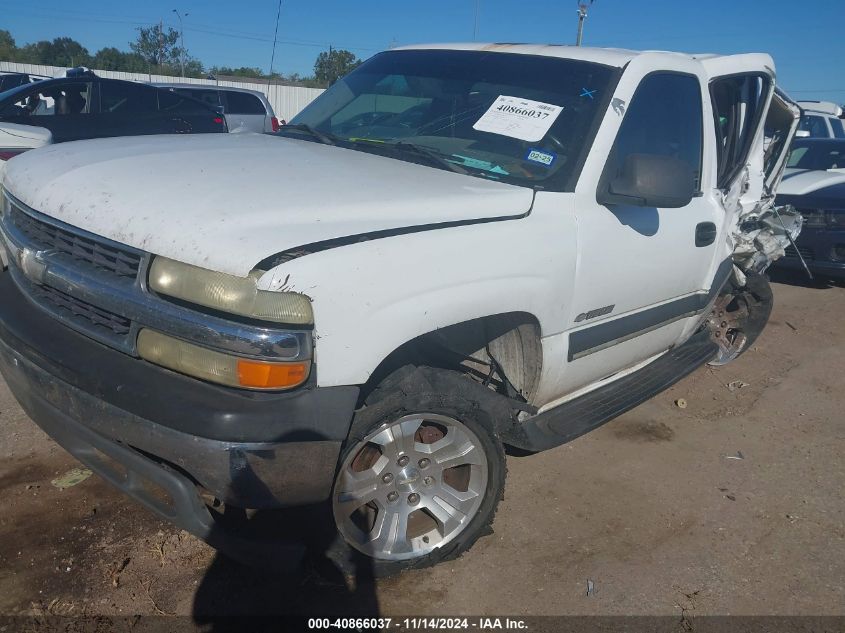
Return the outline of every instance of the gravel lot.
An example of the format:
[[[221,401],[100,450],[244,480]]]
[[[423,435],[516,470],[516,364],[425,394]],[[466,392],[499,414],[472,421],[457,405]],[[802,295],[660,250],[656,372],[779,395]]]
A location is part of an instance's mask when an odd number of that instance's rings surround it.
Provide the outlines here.
[[[509,457],[509,484],[491,533],[458,561],[380,581],[347,583],[306,566],[305,571],[283,576],[255,572],[226,560],[196,539],[161,522],[94,476],[62,491],[50,482],[78,465],[26,418],[2,382],[0,392],[0,615],[54,613],[58,615],[192,614],[198,622],[213,614],[263,613],[408,614],[511,614],[845,614],[845,414],[845,288],[808,286],[795,281],[774,284],[776,305],[770,324],[753,349],[732,365],[716,370],[702,368],[669,391],[571,444],[531,457]],[[735,380],[748,385],[731,391],[727,385]],[[683,410],[673,403],[680,397],[689,403]]]

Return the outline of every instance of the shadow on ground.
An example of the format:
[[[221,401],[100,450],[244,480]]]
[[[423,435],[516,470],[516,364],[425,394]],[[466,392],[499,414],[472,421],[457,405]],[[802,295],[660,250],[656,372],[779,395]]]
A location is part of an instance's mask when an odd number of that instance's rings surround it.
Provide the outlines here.
[[[815,274],[811,280],[806,272],[801,270],[797,270],[770,268],[767,272],[771,282],[813,289],[827,289],[839,286],[843,286],[843,282],[829,279]]]
[[[306,616],[377,617],[379,613],[371,558],[350,553],[350,547],[340,547],[329,502],[310,506],[248,513],[241,509],[229,506],[222,512],[209,541],[213,543],[233,534],[264,546],[258,552],[250,551],[245,557],[251,564],[244,564],[218,552],[199,583],[194,599],[192,613],[195,623],[212,625],[209,631],[237,630],[237,622],[223,618],[243,616],[270,616],[287,615]],[[233,489],[246,485],[264,487],[245,460],[232,455]]]

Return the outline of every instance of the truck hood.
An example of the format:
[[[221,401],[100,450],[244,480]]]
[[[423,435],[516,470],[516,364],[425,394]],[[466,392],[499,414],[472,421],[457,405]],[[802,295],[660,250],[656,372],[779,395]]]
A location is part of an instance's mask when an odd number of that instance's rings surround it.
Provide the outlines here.
[[[522,215],[529,212],[534,197],[531,189],[458,174],[426,166],[302,140],[258,134],[211,134],[186,136],[146,136],[92,140],[52,145],[20,156],[8,166],[5,185],[10,193],[31,208],[81,229],[139,249],[217,271],[245,276],[261,261],[277,253],[316,242],[383,231]]]

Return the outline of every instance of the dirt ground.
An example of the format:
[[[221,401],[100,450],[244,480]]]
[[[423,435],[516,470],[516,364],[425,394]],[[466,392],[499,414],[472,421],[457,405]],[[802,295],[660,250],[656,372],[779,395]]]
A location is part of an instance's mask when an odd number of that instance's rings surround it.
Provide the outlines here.
[[[625,614],[845,614],[845,380],[845,287],[811,287],[794,281],[774,284],[776,305],[770,324],[755,346],[734,364],[717,370],[702,368],[677,386],[590,434],[555,450],[528,457],[510,457],[508,486],[491,533],[458,561],[372,583],[349,584],[317,573],[311,565],[289,575],[263,574],[232,563],[189,535],[161,522],[94,476],[62,491],[50,482],[78,465],[29,421],[0,382],[0,614],[48,614],[84,615],[191,614],[198,623],[212,614],[287,613],[480,615]]]

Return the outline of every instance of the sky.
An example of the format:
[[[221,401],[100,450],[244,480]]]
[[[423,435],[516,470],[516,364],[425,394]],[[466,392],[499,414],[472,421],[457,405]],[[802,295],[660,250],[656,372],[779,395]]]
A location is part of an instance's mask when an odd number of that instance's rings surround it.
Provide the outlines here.
[[[818,99],[845,102],[845,0],[817,0],[811,3],[781,0],[594,0],[584,30],[584,45],[713,53],[770,52],[776,63],[779,85],[797,99]],[[330,46],[345,48],[364,59],[391,46],[431,42],[491,42],[574,43],[577,25],[577,0],[385,0],[325,1],[282,0],[274,69],[286,73],[312,74],[315,57]],[[206,66],[253,66],[269,70],[278,0],[147,0],[143,3],[120,0],[0,0],[0,28],[11,31],[18,44],[68,35],[82,43],[92,54],[101,47],[112,46],[127,50],[139,27],[160,21],[179,30],[179,21],[172,9],[178,9],[183,17],[185,45],[189,52]]]

